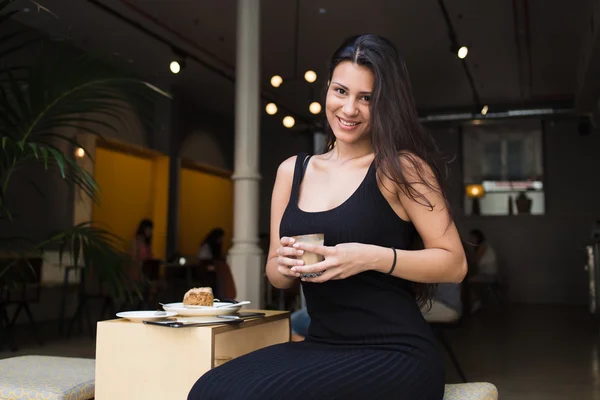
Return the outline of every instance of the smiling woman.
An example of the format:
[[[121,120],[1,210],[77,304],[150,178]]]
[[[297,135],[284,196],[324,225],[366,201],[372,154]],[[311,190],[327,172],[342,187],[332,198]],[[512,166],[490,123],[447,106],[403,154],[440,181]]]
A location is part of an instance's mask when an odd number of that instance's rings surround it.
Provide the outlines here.
[[[344,42],[332,58],[325,108],[328,125],[329,141],[326,153],[312,157],[302,154],[284,161],[278,171],[271,203],[271,240],[266,271],[271,283],[278,288],[288,288],[301,279],[311,320],[306,340],[272,346],[235,359],[201,377],[191,391],[189,399],[264,399],[358,398],[439,400],[443,397],[444,385],[443,367],[433,334],[422,316],[419,305],[430,299],[432,282],[461,282],[466,272],[465,257],[460,239],[449,212],[443,189],[442,165],[433,140],[419,124],[405,66],[389,41],[374,35],[352,37]],[[324,234],[324,245],[296,242],[291,236]],[[324,260],[305,266],[299,257],[305,252],[320,254]],[[413,250],[412,243],[421,237],[425,249]]]
[[[354,64],[348,60],[339,64],[335,70],[327,93],[326,106],[326,115],[332,129],[339,140],[348,140],[352,142],[368,139],[367,135],[369,131],[370,111],[370,100],[374,77],[372,72],[369,68]]]

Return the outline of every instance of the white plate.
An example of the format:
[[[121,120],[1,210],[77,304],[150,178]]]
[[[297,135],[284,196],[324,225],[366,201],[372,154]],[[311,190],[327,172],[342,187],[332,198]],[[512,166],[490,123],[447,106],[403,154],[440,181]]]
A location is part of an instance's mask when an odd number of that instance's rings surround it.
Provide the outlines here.
[[[195,317],[190,317],[176,318],[175,320],[179,322],[188,323],[200,323],[209,325],[216,324],[220,324],[230,322],[229,320],[217,317],[218,316],[199,316]]]
[[[120,318],[124,318],[134,322],[141,322],[145,320],[159,320],[168,318],[177,315],[177,313],[171,310],[163,312],[151,311],[134,311],[120,312],[115,315]]]
[[[164,304],[162,308],[166,311],[172,311],[182,316],[211,316],[232,314],[238,312],[245,303],[238,306],[234,306],[222,307],[231,303],[223,302],[213,303],[217,306],[210,307],[206,306],[186,306],[181,302],[178,303],[174,303]]]

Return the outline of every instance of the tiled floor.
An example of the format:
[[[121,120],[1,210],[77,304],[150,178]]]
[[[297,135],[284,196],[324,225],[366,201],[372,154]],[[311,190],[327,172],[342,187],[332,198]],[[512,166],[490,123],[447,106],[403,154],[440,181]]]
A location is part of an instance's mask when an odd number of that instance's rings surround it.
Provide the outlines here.
[[[534,306],[513,306],[502,312],[478,312],[459,329],[449,332],[447,336],[455,351],[469,381],[491,381],[498,387],[501,399],[580,400],[600,399],[600,369],[599,326],[584,307]],[[448,362],[447,380],[457,382],[458,377]]]
[[[447,336],[456,353],[469,381],[485,381],[494,383],[499,389],[501,399],[516,400],[528,399],[553,400],[600,400],[600,364],[599,327],[583,307],[534,306],[512,306],[502,312],[479,312],[457,329],[448,332]],[[21,349],[14,354],[5,350],[0,352],[0,358],[26,354],[37,354],[93,358],[95,354],[94,341],[86,334],[67,340],[57,339],[55,324],[48,324],[41,327],[46,335],[46,344],[41,347],[35,344],[28,330],[21,326],[16,332]],[[460,380],[447,359],[447,380],[454,383]]]

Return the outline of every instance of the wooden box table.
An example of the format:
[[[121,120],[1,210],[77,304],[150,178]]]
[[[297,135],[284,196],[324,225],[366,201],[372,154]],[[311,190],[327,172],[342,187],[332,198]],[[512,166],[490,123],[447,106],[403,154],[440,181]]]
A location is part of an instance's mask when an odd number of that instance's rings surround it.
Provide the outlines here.
[[[156,326],[136,323],[121,319],[98,322],[96,350],[95,400],[141,399],[148,400],[156,399],[185,400],[189,391],[198,378],[215,366],[215,360],[222,358],[234,358],[264,347],[290,341],[290,326],[289,311],[255,310],[242,310],[265,312],[265,317],[252,319],[236,324],[175,328]]]

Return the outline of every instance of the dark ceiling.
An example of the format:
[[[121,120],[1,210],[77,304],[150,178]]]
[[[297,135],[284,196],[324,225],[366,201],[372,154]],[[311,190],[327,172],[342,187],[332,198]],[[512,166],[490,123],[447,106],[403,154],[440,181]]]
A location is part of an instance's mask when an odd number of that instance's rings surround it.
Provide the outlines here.
[[[309,117],[308,106],[311,100],[310,85],[301,78],[306,69],[314,69],[320,78],[313,86],[313,95],[323,87],[328,58],[345,37],[359,33],[370,32],[386,36],[394,42],[407,61],[419,110],[443,110],[472,109],[488,103],[491,110],[500,106],[520,107],[559,103],[573,103],[580,94],[587,70],[595,66],[586,54],[595,43],[593,11],[597,2],[592,0],[562,1],[534,0],[370,0],[300,0],[297,13],[295,0],[261,0],[261,81],[265,96],[274,98],[297,115]],[[198,106],[226,116],[232,115],[234,108],[234,86],[236,34],[236,0],[38,0],[58,17],[32,9],[20,17],[21,22],[55,35],[67,32],[77,45],[132,64],[140,72],[151,79],[171,83],[181,88],[188,99]],[[168,71],[169,62],[175,57],[174,50],[188,54],[187,67],[176,77]],[[468,44],[470,51],[464,62],[450,52],[451,42],[450,26],[460,44]],[[273,73],[288,78],[279,89],[272,88],[268,82]],[[447,9],[448,22],[444,17],[440,3]],[[300,76],[295,80],[291,79],[297,70]]]

